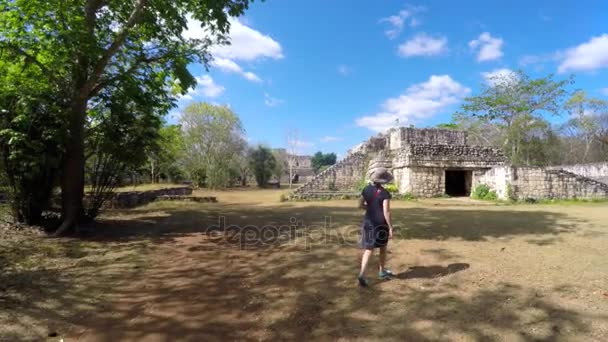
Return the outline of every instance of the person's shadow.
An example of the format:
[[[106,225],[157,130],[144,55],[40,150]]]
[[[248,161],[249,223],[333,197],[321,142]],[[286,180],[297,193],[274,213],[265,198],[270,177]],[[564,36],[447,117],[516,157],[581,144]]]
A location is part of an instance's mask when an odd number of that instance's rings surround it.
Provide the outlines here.
[[[427,278],[429,279],[442,277],[465,270],[471,266],[467,263],[454,263],[447,266],[434,265],[430,266],[412,266],[406,271],[396,274],[394,278],[401,279]]]

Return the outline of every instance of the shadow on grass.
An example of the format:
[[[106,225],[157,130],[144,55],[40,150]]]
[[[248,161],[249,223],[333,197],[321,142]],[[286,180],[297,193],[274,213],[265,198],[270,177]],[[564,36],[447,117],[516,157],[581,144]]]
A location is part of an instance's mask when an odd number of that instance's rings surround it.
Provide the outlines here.
[[[505,282],[484,289],[465,290],[460,284],[443,280],[470,267],[465,263],[413,267],[398,275],[397,290],[385,291],[381,285],[362,290],[355,286],[356,263],[346,248],[356,248],[361,213],[351,208],[326,206],[293,207],[287,206],[252,208],[240,206],[188,204],[167,210],[160,205],[116,213],[91,226],[89,240],[102,250],[116,245],[152,243],[162,245],[162,253],[140,278],[130,271],[107,278],[99,270],[112,264],[94,265],[89,269],[90,274],[66,278],[64,273],[48,273],[30,278],[45,280],[23,285],[45,291],[39,296],[10,304],[16,318],[8,323],[24,330],[26,322],[68,321],[82,328],[69,334],[73,339],[92,338],[103,341],[130,340],[296,340],[319,339],[408,340],[425,341],[446,339],[497,340],[497,333],[526,339],[551,340],[562,338],[565,331],[570,336],[579,337],[590,333],[589,320],[608,319],[556,305],[549,299],[537,296],[534,290]],[[397,239],[457,239],[480,241],[496,237],[557,235],[574,231],[576,222],[564,214],[548,212],[525,212],[413,208],[393,210],[393,215],[400,228]],[[112,302],[90,306],[91,294],[111,290]],[[418,279],[430,280],[443,277],[430,289],[410,284]],[[67,255],[86,256],[87,252],[74,247]],[[447,256],[445,252],[437,249],[426,252]],[[47,298],[52,298],[53,308],[45,307]],[[225,226],[219,223],[219,217],[225,217]],[[27,276],[13,272],[10,276]]]
[[[467,263],[454,263],[446,266],[437,265],[429,266],[411,266],[407,271],[394,275],[398,279],[403,279],[426,278],[430,279],[442,277],[465,270],[471,266]]]
[[[234,206],[217,204],[193,206],[189,204],[166,211],[159,206],[128,212],[128,217],[119,216],[102,219],[90,228],[92,232],[91,238],[109,241],[149,238],[157,242],[163,242],[182,235],[196,233],[215,234],[220,237],[230,236],[241,245],[249,243],[259,246],[273,245],[288,233],[290,240],[297,233],[304,234],[319,233],[319,229],[328,232],[338,231],[343,242],[358,238],[358,231],[362,218],[362,213],[352,208],[323,206],[291,207],[292,206],[260,207]],[[396,231],[395,239],[419,239],[436,240],[459,239],[471,241],[483,241],[489,238],[507,238],[519,235],[543,236],[542,240],[531,238],[530,243],[544,245],[559,241],[557,235],[576,231],[576,226],[582,222],[560,212],[468,209],[422,208],[393,209],[392,215]]]

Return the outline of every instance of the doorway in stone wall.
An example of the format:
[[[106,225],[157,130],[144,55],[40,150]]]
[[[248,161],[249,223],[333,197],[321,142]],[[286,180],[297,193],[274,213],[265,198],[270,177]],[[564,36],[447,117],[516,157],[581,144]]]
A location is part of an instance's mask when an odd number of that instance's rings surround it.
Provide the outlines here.
[[[470,196],[471,192],[472,176],[472,170],[445,170],[445,193],[450,196],[455,197],[459,197]]]

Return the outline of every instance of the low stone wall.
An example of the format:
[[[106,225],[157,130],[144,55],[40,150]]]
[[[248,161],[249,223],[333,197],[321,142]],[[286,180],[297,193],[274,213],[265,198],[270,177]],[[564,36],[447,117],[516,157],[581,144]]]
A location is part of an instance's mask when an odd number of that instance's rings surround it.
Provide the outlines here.
[[[513,168],[511,177],[513,193],[517,199],[534,198],[534,199],[549,198],[553,199],[586,198],[608,197],[608,185],[593,180],[564,170],[540,168]]]
[[[184,196],[192,194],[192,187],[176,187],[174,188],[169,188],[156,190],[142,191],[119,192],[114,195],[113,198],[105,202],[104,209],[115,209],[130,208],[146,204],[155,201],[158,197],[165,196]]]
[[[507,199],[509,194],[507,190],[510,185],[511,189],[511,195],[516,199],[522,200],[527,198],[538,199],[560,199],[583,198],[603,198],[608,197],[608,185],[597,181],[565,170],[549,168],[533,167],[497,167],[486,170],[476,170],[473,174],[473,189],[480,184],[485,184],[497,192],[499,199]]]
[[[547,167],[550,169],[559,169],[570,172],[608,184],[608,162],[604,162],[602,163],[576,164],[572,165],[565,165]]]

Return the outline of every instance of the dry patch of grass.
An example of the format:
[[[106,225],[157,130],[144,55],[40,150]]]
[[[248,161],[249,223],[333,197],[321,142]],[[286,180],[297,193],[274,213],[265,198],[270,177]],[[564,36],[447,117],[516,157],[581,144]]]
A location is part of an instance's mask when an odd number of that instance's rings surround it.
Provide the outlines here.
[[[135,209],[110,211],[101,216],[93,231],[96,237],[83,240],[53,240],[35,235],[14,235],[0,245],[1,283],[12,280],[12,286],[0,289],[0,335],[21,339],[38,339],[54,329],[67,339],[120,341],[217,340],[492,340],[607,340],[608,333],[608,271],[605,260],[608,241],[607,204],[586,203],[579,205],[503,205],[458,199],[395,201],[392,205],[397,234],[389,246],[389,262],[398,277],[390,282],[377,281],[374,257],[369,274],[372,285],[368,290],[355,286],[359,251],[357,243],[362,216],[354,200],[279,203],[279,197],[286,189],[222,191],[196,190],[194,195],[218,197],[219,203],[157,202]],[[219,226],[224,218],[226,230]]]
[[[98,242],[75,239],[51,239],[36,230],[30,229],[15,231],[5,226],[0,229],[0,341],[29,340],[37,340],[56,335],[61,338],[79,318],[104,310],[107,303],[107,298],[115,285],[119,284],[138,272],[146,266],[146,255],[152,250],[147,242],[106,244]]]
[[[143,191],[147,191],[164,189],[169,188],[182,187],[187,186],[183,184],[161,183],[155,183],[153,184],[142,184],[120,187],[115,189],[116,192],[120,192]]]

